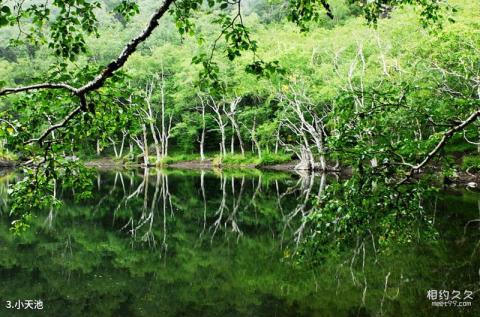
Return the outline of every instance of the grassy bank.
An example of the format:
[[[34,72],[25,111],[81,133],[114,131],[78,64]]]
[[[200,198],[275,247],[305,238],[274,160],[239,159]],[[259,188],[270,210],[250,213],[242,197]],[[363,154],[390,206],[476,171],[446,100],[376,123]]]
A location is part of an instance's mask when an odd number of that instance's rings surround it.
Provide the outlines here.
[[[245,155],[237,154],[228,154],[224,156],[221,156],[216,153],[210,153],[206,154],[203,162],[199,154],[172,154],[162,158],[159,162],[156,162],[156,157],[153,155],[149,157],[149,165],[154,166],[166,166],[178,164],[203,165],[222,167],[255,167],[286,164],[292,162],[292,154],[282,153],[284,152],[276,153],[265,152],[260,158],[257,154],[247,153]],[[137,159],[136,161],[126,157],[120,159],[109,157],[90,157],[81,159],[93,165],[104,165],[127,166],[138,165],[143,163],[143,158]]]
[[[228,154],[224,156],[210,153],[205,155],[203,162],[207,164],[211,164],[213,166],[263,166],[280,164],[284,164],[292,161],[292,155],[284,153],[273,153],[265,152],[260,158],[257,154],[247,153],[245,155],[239,154]],[[200,155],[196,154],[173,154],[162,158],[158,164],[156,164],[156,158],[153,156],[149,158],[150,164],[155,165],[166,166],[174,164],[190,162],[191,163],[202,162]]]

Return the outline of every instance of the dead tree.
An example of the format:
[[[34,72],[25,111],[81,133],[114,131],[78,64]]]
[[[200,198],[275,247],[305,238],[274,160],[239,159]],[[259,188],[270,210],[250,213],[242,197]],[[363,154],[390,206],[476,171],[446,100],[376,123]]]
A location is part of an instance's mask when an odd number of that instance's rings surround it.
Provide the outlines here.
[[[159,139],[157,135],[157,131],[155,126],[156,118],[153,111],[151,102],[154,86],[154,82],[150,81],[147,85],[145,89],[145,101],[147,108],[144,112],[148,123],[153,140],[156,153],[156,157],[155,164],[159,164],[162,157],[162,148],[160,144]]]
[[[200,149],[200,153],[201,161],[205,161],[204,148],[205,143],[206,125],[205,116],[206,102],[203,97],[199,94],[197,94],[198,97],[200,101],[201,106],[200,109],[202,120],[202,130],[199,141]]]
[[[220,149],[220,153],[222,157],[225,157],[227,153],[226,152],[226,136],[225,127],[226,127],[228,123],[224,120],[223,119],[222,113],[225,113],[225,107],[224,103],[219,104],[219,103],[215,101],[211,96],[208,104],[209,106],[215,114],[214,119],[218,126],[221,136]]]
[[[280,101],[285,104],[285,111],[281,125],[287,127],[297,138],[297,147],[294,151],[300,159],[300,161],[295,168],[298,170],[327,170],[327,166],[325,156],[326,152],[325,141],[325,132],[324,121],[327,115],[329,109],[325,106],[317,107],[310,101],[305,91],[299,91],[294,87],[290,86],[288,94],[280,94]],[[316,109],[320,108],[321,113]],[[292,151],[292,146],[288,147]],[[318,161],[314,158],[318,156]]]
[[[114,151],[115,158],[118,159],[122,158],[123,156],[124,147],[127,135],[128,135],[128,131],[127,133],[126,129],[122,129],[122,139],[121,139],[119,147],[117,149],[117,143],[112,137],[108,137],[109,140],[112,145],[112,147]]]
[[[242,140],[240,128],[236,119],[236,117],[237,107],[241,100],[241,97],[235,97],[229,104],[229,111],[225,112],[226,115],[230,121],[232,126],[232,130],[231,149],[231,154],[234,154],[234,143],[235,133],[238,139],[240,148],[242,155],[245,155],[243,140]]]

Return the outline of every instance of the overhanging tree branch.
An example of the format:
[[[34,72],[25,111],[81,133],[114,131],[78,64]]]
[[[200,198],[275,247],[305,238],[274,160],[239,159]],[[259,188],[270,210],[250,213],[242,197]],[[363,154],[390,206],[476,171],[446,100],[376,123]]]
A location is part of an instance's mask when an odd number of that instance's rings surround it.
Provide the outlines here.
[[[170,6],[176,0],[165,0],[162,4],[151,17],[147,25],[140,34],[131,40],[124,48],[118,57],[112,61],[91,81],[79,88],[75,88],[65,83],[41,83],[28,86],[13,88],[4,88],[0,90],[0,96],[42,89],[65,89],[70,91],[80,99],[80,105],[74,109],[58,123],[50,126],[43,132],[39,138],[31,139],[25,143],[37,142],[41,143],[52,132],[59,128],[66,126],[70,120],[83,111],[86,111],[86,96],[88,93],[96,90],[103,86],[106,80],[112,76],[116,71],[123,67],[130,56],[137,50],[138,46],[146,40],[159,25],[159,21],[168,10]]]
[[[121,68],[132,54],[136,51],[137,47],[147,39],[152,33],[159,24],[159,21],[167,11],[172,3],[174,3],[174,0],[165,0],[162,6],[152,15],[146,28],[136,37],[131,40],[125,47],[119,56],[114,60],[108,64],[96,78],[80,88],[79,89],[79,93],[87,92],[98,89],[104,84],[105,80],[112,76],[114,72]]]
[[[410,170],[407,172],[406,177],[398,183],[401,184],[408,180],[414,173],[426,165],[446,144],[449,139],[457,132],[462,130],[470,124],[474,122],[478,118],[480,118],[480,109],[475,110],[468,118],[444,132],[442,137],[435,147],[435,148],[430,151],[421,162],[417,164],[412,166]]]
[[[57,129],[58,129],[67,125],[70,120],[82,111],[82,105],[81,105],[79,106],[78,106],[74,109],[60,122],[50,126],[42,133],[40,137],[34,139],[30,139],[30,140],[25,143],[27,144],[36,142],[41,143],[47,138],[49,134]]]

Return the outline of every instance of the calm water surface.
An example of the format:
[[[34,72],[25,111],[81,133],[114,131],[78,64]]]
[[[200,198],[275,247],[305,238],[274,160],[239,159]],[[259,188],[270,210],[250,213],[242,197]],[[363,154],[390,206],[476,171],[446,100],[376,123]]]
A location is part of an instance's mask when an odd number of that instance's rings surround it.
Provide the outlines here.
[[[480,194],[466,191],[443,191],[437,196],[424,202],[426,216],[431,223],[433,233],[427,236],[419,234],[415,241],[391,246],[384,252],[372,241],[343,247],[340,253],[327,256],[315,265],[297,261],[292,256],[307,229],[303,220],[310,214],[312,197],[322,192],[327,184],[336,181],[334,177],[240,170],[223,172],[168,170],[145,171],[99,172],[95,179],[95,193],[88,202],[75,202],[75,192],[58,190],[57,195],[65,202],[61,208],[37,212],[30,229],[20,237],[12,235],[6,186],[16,180],[16,175],[4,175],[0,180],[0,316],[376,316],[480,316],[480,270],[480,215]],[[432,307],[432,300],[427,298],[427,290],[472,291],[471,307]],[[17,311],[5,308],[6,301],[41,299],[45,305],[43,311]]]

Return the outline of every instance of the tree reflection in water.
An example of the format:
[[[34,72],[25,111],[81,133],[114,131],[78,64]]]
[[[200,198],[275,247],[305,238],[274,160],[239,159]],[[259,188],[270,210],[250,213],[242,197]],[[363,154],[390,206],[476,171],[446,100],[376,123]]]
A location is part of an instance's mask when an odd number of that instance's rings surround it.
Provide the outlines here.
[[[56,187],[54,194],[64,202],[62,206],[36,212],[29,229],[20,236],[11,235],[6,186],[19,178],[15,175],[3,176],[0,188],[2,257],[0,261],[0,298],[43,298],[51,315],[82,316],[86,315],[149,316],[428,316],[435,314],[450,316],[473,316],[479,311],[475,306],[464,308],[434,308],[425,296],[428,289],[478,291],[480,234],[478,224],[480,194],[473,192],[451,192],[429,193],[416,186],[396,191],[372,181],[340,180],[334,175],[298,174],[251,171],[193,171],[145,169],[137,171],[101,172],[96,175],[96,189],[92,199],[81,203],[75,202],[73,190]]]

